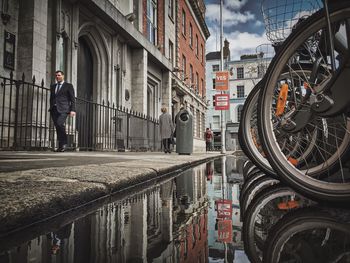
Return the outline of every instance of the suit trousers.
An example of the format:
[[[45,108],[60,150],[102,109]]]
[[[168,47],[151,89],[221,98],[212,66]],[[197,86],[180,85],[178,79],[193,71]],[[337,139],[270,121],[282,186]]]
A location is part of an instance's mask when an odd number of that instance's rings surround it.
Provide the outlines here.
[[[56,107],[54,106],[51,111],[51,116],[56,129],[57,138],[59,142],[59,148],[63,147],[62,146],[67,144],[67,136],[65,127],[65,123],[68,115],[67,113],[60,113],[58,112]]]

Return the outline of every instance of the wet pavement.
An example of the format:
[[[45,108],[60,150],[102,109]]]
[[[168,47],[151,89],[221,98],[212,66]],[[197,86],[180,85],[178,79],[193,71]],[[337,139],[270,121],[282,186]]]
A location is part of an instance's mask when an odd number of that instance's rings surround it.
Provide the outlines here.
[[[107,199],[119,192],[128,192],[135,187],[145,187],[161,179],[183,171],[189,168],[221,156],[219,152],[201,153],[194,153],[190,155],[165,154],[158,152],[128,152],[124,153],[110,152],[67,152],[63,153],[45,152],[0,152],[0,237],[14,229],[26,227],[26,226],[64,212],[68,210],[75,210],[79,207],[90,204],[101,198]]]
[[[255,262],[285,262],[350,262],[350,213],[347,209],[324,207],[300,195],[277,181],[262,184],[264,178],[248,185],[242,174],[245,157],[228,156],[210,161],[171,177],[129,192],[114,196],[109,200],[98,201],[87,207],[57,216],[38,225],[16,232],[0,240],[0,262],[118,262]],[[258,191],[253,191],[255,183],[260,183]]]

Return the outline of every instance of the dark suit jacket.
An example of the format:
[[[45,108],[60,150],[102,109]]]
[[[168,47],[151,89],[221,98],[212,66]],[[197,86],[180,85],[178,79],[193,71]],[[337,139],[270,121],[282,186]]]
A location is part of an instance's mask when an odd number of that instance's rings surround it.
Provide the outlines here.
[[[64,82],[61,87],[57,94],[55,94],[56,84],[52,84],[50,87],[50,92],[51,90],[50,97],[50,110],[52,110],[53,106],[56,105],[57,111],[60,113],[68,113],[72,111],[75,112],[75,95],[73,85],[69,83],[65,82]]]

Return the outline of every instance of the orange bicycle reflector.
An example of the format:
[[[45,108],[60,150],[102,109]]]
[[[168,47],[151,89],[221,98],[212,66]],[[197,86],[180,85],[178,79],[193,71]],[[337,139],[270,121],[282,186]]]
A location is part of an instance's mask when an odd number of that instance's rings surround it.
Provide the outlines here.
[[[298,201],[294,200],[292,200],[290,201],[282,202],[278,204],[278,209],[281,210],[287,210],[297,208],[299,207],[299,205]]]
[[[287,160],[293,165],[296,166],[298,165],[298,163],[297,159],[290,157],[289,156]]]
[[[306,89],[310,88],[310,84],[306,82],[304,82],[303,85],[305,89]]]
[[[283,84],[280,89],[280,90],[277,103],[277,108],[275,114],[277,116],[278,116],[282,115],[285,109],[288,93],[288,84]]]

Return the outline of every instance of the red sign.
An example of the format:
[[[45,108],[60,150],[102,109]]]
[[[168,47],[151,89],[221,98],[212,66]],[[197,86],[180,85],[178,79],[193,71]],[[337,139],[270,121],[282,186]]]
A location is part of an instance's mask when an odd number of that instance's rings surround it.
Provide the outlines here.
[[[217,71],[219,72],[215,72],[215,89],[220,91],[224,91],[228,90],[229,86],[229,75],[227,71]]]
[[[228,110],[229,108],[229,94],[216,94],[215,97],[215,110]]]
[[[228,243],[232,243],[232,220],[219,220],[218,223],[218,241],[221,242]]]
[[[232,200],[228,200],[222,199],[224,200],[217,200],[216,203],[217,214],[217,218],[227,218],[232,219]]]

